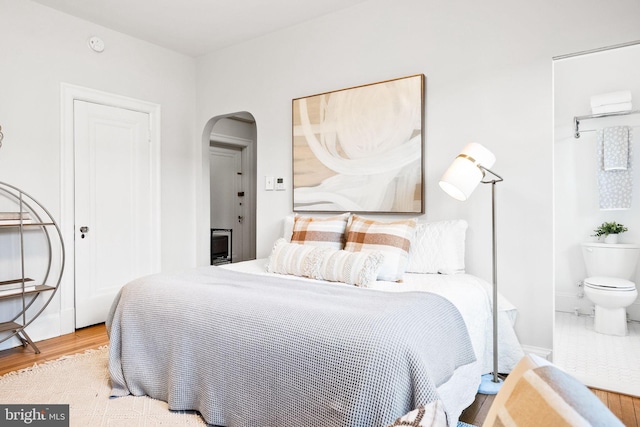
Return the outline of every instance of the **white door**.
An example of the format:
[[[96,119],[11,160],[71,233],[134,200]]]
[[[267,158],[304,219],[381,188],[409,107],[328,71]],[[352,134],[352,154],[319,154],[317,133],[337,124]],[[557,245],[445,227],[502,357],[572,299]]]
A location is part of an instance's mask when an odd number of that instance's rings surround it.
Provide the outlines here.
[[[104,322],[112,302],[119,289],[130,280],[153,272],[152,224],[157,213],[152,208],[152,186],[149,114],[135,111],[76,100],[74,104],[74,125],[75,267],[75,306],[76,328]]]
[[[210,222],[211,228],[232,229],[232,261],[235,262],[244,260],[243,243],[243,237],[245,214],[244,210],[245,206],[242,185],[242,148],[217,147],[210,147],[210,185],[211,217]]]

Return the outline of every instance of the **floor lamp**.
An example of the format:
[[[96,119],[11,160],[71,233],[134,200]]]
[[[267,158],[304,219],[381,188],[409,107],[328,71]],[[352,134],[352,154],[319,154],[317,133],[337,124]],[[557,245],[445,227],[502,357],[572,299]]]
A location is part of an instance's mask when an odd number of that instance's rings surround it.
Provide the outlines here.
[[[498,324],[497,319],[498,315],[497,266],[496,232],[495,215],[495,184],[504,180],[500,176],[489,169],[495,163],[495,156],[482,145],[475,143],[469,143],[455,159],[441,178],[439,185],[450,196],[461,201],[466,201],[479,183],[491,184],[491,190],[492,261],[493,267],[492,278],[493,333],[493,374],[484,374],[478,392],[482,394],[497,394],[502,384],[502,380],[498,376]],[[487,178],[487,174],[492,175]]]

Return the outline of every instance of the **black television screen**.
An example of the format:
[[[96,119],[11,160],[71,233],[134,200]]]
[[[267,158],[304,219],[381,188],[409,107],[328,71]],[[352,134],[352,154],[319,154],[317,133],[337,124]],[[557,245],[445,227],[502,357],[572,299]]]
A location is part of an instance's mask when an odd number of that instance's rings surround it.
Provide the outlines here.
[[[228,258],[228,251],[229,235],[211,235],[211,255],[212,259],[219,258]]]

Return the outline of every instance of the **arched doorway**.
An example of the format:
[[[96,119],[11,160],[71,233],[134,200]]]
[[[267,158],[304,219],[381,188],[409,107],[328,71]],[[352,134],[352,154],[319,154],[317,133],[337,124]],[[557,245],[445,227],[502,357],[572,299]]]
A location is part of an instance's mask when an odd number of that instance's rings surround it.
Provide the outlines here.
[[[206,127],[211,129],[208,133],[208,158],[209,176],[208,185],[210,242],[209,247],[211,264],[217,264],[255,259],[256,252],[256,125],[253,117],[248,111],[213,117]]]

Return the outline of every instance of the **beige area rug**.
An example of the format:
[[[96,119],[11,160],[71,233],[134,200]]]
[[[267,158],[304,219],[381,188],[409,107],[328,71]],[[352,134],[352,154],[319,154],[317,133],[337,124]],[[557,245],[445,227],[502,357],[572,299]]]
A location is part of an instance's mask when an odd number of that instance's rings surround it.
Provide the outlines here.
[[[16,372],[12,372],[0,377],[0,404],[70,404],[70,426],[82,427],[87,426],[153,426],[157,425],[172,426],[182,426],[207,425],[196,412],[169,411],[167,403],[146,397],[129,396],[110,399],[109,395],[111,391],[108,370],[108,347],[98,349],[48,362]]]

